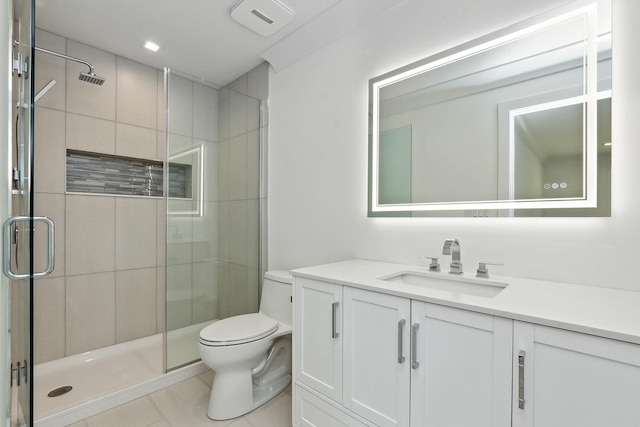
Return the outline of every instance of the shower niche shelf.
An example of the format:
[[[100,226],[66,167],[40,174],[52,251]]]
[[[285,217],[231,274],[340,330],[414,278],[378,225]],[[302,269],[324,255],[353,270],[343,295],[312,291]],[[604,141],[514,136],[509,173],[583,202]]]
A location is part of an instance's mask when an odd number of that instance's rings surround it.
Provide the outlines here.
[[[164,166],[163,162],[151,160],[75,150],[66,150],[66,192],[71,193],[82,193],[112,195],[157,197],[163,197]],[[169,198],[191,199],[191,164],[169,163]]]

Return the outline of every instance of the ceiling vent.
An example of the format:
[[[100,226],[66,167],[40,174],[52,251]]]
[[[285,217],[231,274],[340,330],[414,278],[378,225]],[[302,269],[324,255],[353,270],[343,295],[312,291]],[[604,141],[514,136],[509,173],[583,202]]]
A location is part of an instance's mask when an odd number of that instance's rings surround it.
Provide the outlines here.
[[[293,20],[295,14],[291,10],[277,0],[243,0],[232,8],[231,13],[231,17],[236,21],[262,36],[269,36],[288,24]]]

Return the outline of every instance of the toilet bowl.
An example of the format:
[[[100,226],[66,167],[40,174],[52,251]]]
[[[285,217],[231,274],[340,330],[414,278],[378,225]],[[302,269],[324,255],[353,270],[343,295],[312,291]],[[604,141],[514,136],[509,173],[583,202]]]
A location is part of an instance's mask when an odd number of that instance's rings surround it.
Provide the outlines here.
[[[274,271],[265,273],[259,312],[230,317],[210,324],[200,332],[199,349],[202,362],[215,371],[207,414],[209,418],[216,420],[224,420],[238,417],[247,413],[267,402],[287,387],[291,381],[291,365],[292,297],[291,277],[287,271]]]

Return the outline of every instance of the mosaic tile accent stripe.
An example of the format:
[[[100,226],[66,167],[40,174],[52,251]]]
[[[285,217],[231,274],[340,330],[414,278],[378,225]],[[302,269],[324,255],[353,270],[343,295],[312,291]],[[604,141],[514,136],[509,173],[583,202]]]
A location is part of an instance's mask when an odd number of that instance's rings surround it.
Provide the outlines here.
[[[67,150],[66,171],[66,192],[163,197],[163,166],[162,162],[132,158],[122,157],[72,150]],[[188,193],[188,178],[190,174],[189,165],[175,165],[171,164],[169,170],[169,197],[184,198],[191,197]]]

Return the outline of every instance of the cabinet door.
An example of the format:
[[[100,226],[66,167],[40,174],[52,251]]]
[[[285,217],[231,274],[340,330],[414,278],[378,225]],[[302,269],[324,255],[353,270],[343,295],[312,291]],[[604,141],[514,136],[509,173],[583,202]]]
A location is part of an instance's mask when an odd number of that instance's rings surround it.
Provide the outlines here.
[[[638,406],[640,399],[640,346],[628,343],[547,327],[520,322],[514,322],[514,352],[513,427],[561,427],[569,426],[592,427],[640,427],[640,413]],[[521,377],[524,382],[522,395],[519,386]],[[524,401],[520,406],[519,397]]]
[[[294,373],[297,380],[302,382],[315,390],[338,402],[342,402],[342,337],[341,333],[342,325],[342,286],[334,284],[296,277],[294,288],[294,326],[293,330],[294,346]]]
[[[412,355],[415,351],[415,359],[411,371],[411,426],[482,427],[509,427],[511,423],[511,362],[513,321],[502,318],[420,302],[412,301]]]
[[[409,421],[410,385],[409,359],[408,355],[409,345],[410,300],[404,298],[352,288],[344,287],[343,291],[344,303],[344,344],[344,388],[343,405],[359,415],[379,426],[407,426]]]

